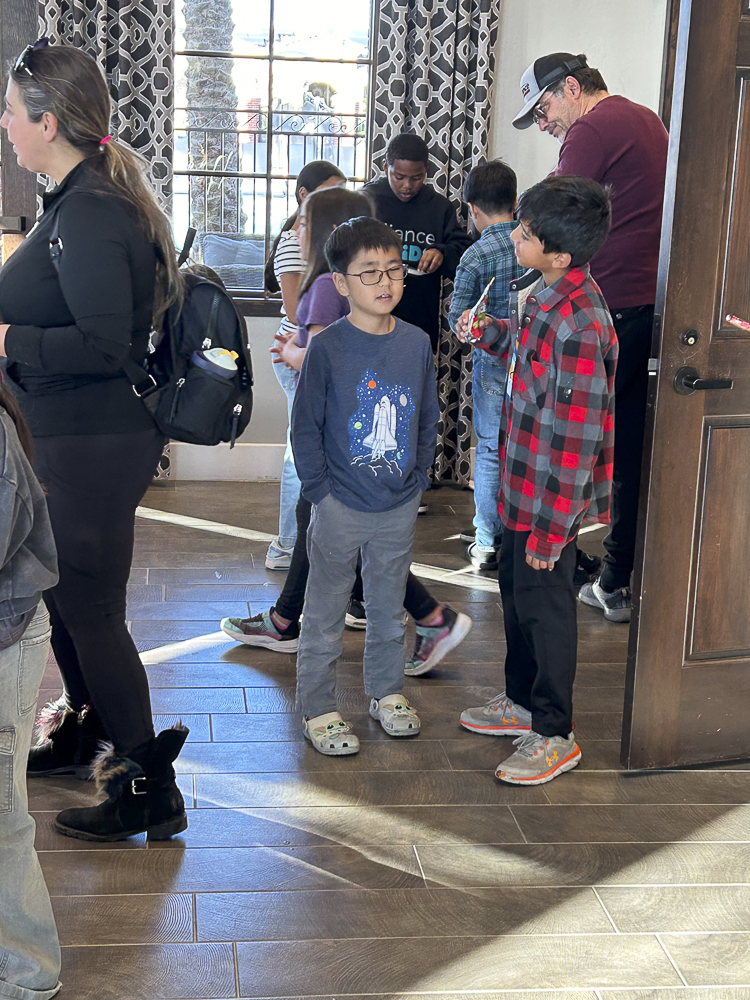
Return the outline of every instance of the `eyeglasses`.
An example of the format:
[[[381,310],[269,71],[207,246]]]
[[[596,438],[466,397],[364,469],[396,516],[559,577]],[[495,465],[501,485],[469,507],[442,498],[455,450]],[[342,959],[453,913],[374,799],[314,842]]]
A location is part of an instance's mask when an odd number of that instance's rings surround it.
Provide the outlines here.
[[[390,279],[395,282],[404,281],[407,271],[408,265],[404,264],[395,265],[384,271],[374,269],[361,272],[344,272],[350,276],[355,276],[359,277],[363,284],[368,286],[377,285],[381,282],[384,274],[387,274]]]
[[[45,48],[50,44],[48,38],[43,36],[35,42],[26,46],[17,59],[13,67],[14,72],[24,71],[33,78],[33,74],[28,65],[28,58],[32,52]]]
[[[552,97],[556,95],[554,93],[549,96],[544,105],[540,102],[534,109],[532,116],[533,122],[537,124],[546,119],[551,103]]]

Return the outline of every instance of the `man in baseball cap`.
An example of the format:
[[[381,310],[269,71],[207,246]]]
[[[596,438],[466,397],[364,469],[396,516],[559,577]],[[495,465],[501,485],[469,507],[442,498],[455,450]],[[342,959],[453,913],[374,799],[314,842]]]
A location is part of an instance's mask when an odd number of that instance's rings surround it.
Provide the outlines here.
[[[582,586],[578,599],[603,611],[609,622],[628,622],[631,612],[630,578],[633,571],[645,418],[648,372],[655,298],[668,139],[663,123],[653,111],[618,95],[611,95],[599,70],[589,66],[585,55],[559,52],[537,58],[521,77],[523,107],[512,123],[521,130],[534,124],[561,144],[555,174],[589,177],[610,191],[612,222],[609,239],[591,261],[591,274],[606,298],[620,343],[615,385],[616,406],[611,530],[604,542],[606,553],[599,575]]]
[[[585,57],[577,56],[564,52],[560,52],[538,58],[527,68],[521,79],[521,89],[525,105],[512,121],[515,128],[526,129],[534,123],[534,110],[544,95],[551,87],[564,81],[569,74],[586,66]]]

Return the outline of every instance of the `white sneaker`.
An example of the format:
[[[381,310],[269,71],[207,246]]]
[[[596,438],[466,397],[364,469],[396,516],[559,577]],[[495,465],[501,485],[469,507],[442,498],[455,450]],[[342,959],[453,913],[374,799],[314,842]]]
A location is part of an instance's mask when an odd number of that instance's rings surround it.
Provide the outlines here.
[[[283,547],[278,544],[278,538],[275,538],[270,544],[265,557],[265,567],[270,570],[287,570],[290,566],[294,547],[288,548]]]
[[[386,696],[379,700],[372,698],[370,706],[370,716],[380,722],[383,728],[388,734],[396,737],[417,735],[421,727],[419,717],[403,694],[399,693]]]
[[[351,724],[344,721],[341,715],[336,711],[312,718],[303,720],[303,734],[322,755],[350,755],[358,752],[360,748],[359,740],[352,730]]]

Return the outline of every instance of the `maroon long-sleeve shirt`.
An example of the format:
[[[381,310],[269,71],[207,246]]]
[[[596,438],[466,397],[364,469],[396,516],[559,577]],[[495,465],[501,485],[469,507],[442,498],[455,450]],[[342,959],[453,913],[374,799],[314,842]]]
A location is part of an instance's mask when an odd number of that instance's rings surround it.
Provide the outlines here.
[[[658,116],[651,110],[619,96],[612,96],[603,100],[570,127],[560,150],[556,174],[588,177],[610,188],[612,208],[612,227],[604,247],[591,259],[591,274],[601,289],[611,311],[655,303],[655,297],[668,142],[668,134]]]

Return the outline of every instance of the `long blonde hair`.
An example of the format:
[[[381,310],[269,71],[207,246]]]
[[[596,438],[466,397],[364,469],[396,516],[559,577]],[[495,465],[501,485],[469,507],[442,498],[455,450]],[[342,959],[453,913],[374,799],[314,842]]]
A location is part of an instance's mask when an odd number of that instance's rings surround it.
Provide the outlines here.
[[[24,63],[29,69],[11,70],[11,78],[19,90],[29,118],[33,122],[39,122],[45,112],[55,115],[58,125],[58,132],[71,146],[85,154],[88,162],[101,181],[102,190],[117,195],[135,209],[139,225],[146,237],[158,249],[154,302],[154,326],[158,329],[164,314],[170,305],[183,299],[183,281],[178,269],[170,224],[158,204],[148,176],[148,165],[144,158],[116,139],[110,139],[102,146],[101,141],[109,132],[112,107],[106,81],[95,60],[80,49],[64,45],[48,45],[29,52]]]

